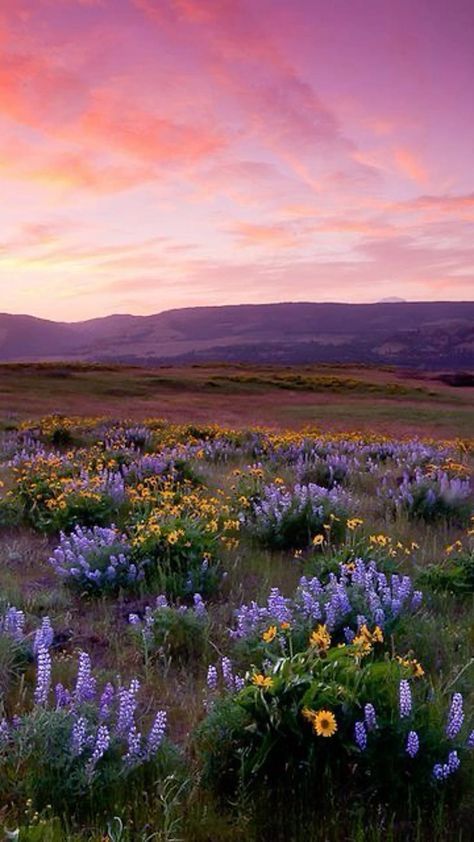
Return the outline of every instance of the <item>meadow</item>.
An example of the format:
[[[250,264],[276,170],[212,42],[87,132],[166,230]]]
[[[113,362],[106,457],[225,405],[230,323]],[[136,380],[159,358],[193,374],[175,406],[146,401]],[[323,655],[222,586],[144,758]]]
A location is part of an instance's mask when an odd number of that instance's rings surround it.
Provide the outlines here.
[[[52,414],[75,415],[98,415],[114,418],[127,417],[137,421],[147,417],[164,417],[172,422],[208,423],[210,419],[223,425],[235,427],[263,425],[273,427],[297,429],[307,425],[333,431],[359,430],[399,436],[420,434],[442,438],[469,437],[474,427],[474,387],[455,388],[446,384],[434,373],[408,372],[386,367],[323,364],[303,366],[208,364],[181,366],[137,367],[109,364],[51,363],[0,364],[0,424]]]
[[[470,840],[474,805],[474,524],[472,406],[468,392],[386,371],[328,368],[287,370],[221,366],[137,371],[103,366],[11,366],[1,370],[0,499],[0,824],[5,839],[53,842],[238,842],[351,840]]]

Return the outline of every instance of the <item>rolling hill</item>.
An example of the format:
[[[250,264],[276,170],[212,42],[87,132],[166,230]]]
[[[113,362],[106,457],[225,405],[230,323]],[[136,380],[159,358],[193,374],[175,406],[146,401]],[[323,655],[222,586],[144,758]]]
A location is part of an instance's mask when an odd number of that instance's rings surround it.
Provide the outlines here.
[[[474,367],[474,302],[401,302],[371,304],[305,303],[288,303],[189,308],[171,310],[148,316],[116,315],[74,323],[55,322],[24,315],[0,314],[0,361],[75,360],[157,364],[163,362],[198,362],[211,360],[270,363],[349,362],[398,365],[423,369],[469,369]]]

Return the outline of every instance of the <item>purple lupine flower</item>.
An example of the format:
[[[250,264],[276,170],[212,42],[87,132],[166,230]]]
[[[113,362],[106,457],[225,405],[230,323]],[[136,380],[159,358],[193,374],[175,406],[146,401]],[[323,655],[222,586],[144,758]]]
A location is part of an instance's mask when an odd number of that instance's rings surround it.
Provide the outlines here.
[[[241,676],[235,675],[234,678],[235,689],[238,693],[239,692],[244,688],[245,684],[245,679]]]
[[[438,763],[434,765],[433,770],[433,775],[435,779],[439,781],[444,780],[447,776],[445,773],[445,769],[443,765],[439,763]]]
[[[419,748],[419,739],[418,735],[416,731],[411,730],[408,734],[407,739],[406,747],[406,751],[411,758],[413,758],[417,755]]]
[[[57,683],[54,690],[55,695],[56,709],[58,709],[69,706],[72,700],[72,696],[69,690],[65,689],[62,683]]]
[[[203,599],[199,593],[195,593],[193,597],[194,609],[196,616],[203,617],[207,617],[207,611]]]
[[[366,562],[356,558],[352,572],[342,565],[340,575],[331,574],[325,586],[315,577],[311,579],[303,576],[293,598],[284,598],[277,589],[271,589],[266,605],[260,606],[255,602],[242,606],[235,612],[236,626],[230,633],[232,637],[240,639],[261,634],[270,624],[279,622],[281,617],[293,627],[306,631],[316,622],[324,622],[332,632],[342,631],[347,644],[351,642],[355,633],[348,623],[350,616],[356,614],[355,627],[359,627],[365,623],[384,627],[399,616],[413,611],[418,599],[412,600],[414,593],[410,577],[394,574],[389,578],[378,570],[375,562]]]
[[[421,591],[417,590],[412,593],[413,594],[411,602],[411,610],[414,612],[419,608],[423,599],[423,595]]]
[[[377,721],[375,709],[371,703],[367,703],[364,707],[364,719],[365,725],[368,731],[374,731],[377,727]]]
[[[463,698],[461,693],[455,693],[453,696],[450,709],[448,716],[448,722],[446,728],[446,734],[449,739],[454,739],[460,731],[464,721]]]
[[[224,683],[227,689],[232,690],[234,689],[234,677],[232,665],[231,660],[227,657],[223,657],[221,660],[221,667]]]
[[[0,618],[0,632],[5,634],[17,641],[21,641],[24,636],[25,615],[23,611],[12,606],[7,609],[3,618]]]
[[[412,700],[411,689],[408,680],[402,679],[399,686],[399,704],[400,718],[405,718],[410,716],[412,709]]]
[[[48,697],[51,684],[51,672],[52,668],[51,664],[51,660],[48,649],[40,645],[37,655],[37,668],[36,685],[34,695],[35,702],[39,705],[46,704]]]
[[[439,763],[433,767],[433,774],[436,779],[440,781],[444,780],[459,769],[460,765],[460,760],[456,751],[451,751],[448,756],[448,762],[443,764]]]
[[[92,672],[90,656],[84,651],[79,651],[78,669],[74,696],[77,703],[85,702],[94,699],[96,691],[96,679],[93,677]]]
[[[43,647],[49,649],[52,644],[54,636],[54,632],[52,627],[50,618],[46,615],[42,621],[41,625],[36,631],[33,644],[33,653],[36,657],[40,647]]]
[[[10,728],[7,719],[4,717],[0,722],[0,746],[4,745],[8,741],[10,734]]]
[[[139,760],[142,754],[142,736],[135,723],[133,723],[126,735],[128,748],[127,753],[123,759],[123,761],[126,765],[135,763]]]
[[[153,724],[147,739],[147,751],[148,755],[152,755],[156,753],[163,741],[165,735],[167,724],[167,716],[166,712],[162,710],[157,713]]]
[[[355,632],[347,626],[346,625],[343,629],[344,636],[346,643],[350,645],[353,641],[355,637]]]
[[[356,721],[354,729],[354,738],[357,745],[361,751],[365,750],[367,746],[367,732],[364,723],[361,721]]]
[[[122,686],[118,690],[119,707],[116,728],[117,735],[126,735],[130,729],[134,726],[134,716],[137,705],[137,701],[136,697],[140,686],[138,680],[133,679],[130,684],[128,689]]]
[[[110,713],[111,707],[114,697],[114,693],[115,693],[113,685],[109,681],[105,686],[100,698],[99,707],[99,718],[102,722],[107,719]]]
[[[458,770],[460,766],[460,760],[458,754],[456,750],[449,752],[448,759],[448,767],[451,774]]]
[[[104,724],[101,724],[98,728],[92,754],[86,766],[86,772],[89,778],[91,777],[98,762],[103,756],[110,746],[110,735],[108,727]]]
[[[473,730],[468,737],[466,744],[467,747],[471,749],[472,748],[474,748],[474,730]]]
[[[71,746],[73,754],[77,756],[83,752],[87,745],[87,723],[84,717],[79,717],[74,722],[71,737]]]
[[[209,665],[207,672],[207,685],[209,689],[213,691],[217,689],[218,677],[217,670],[215,666]]]

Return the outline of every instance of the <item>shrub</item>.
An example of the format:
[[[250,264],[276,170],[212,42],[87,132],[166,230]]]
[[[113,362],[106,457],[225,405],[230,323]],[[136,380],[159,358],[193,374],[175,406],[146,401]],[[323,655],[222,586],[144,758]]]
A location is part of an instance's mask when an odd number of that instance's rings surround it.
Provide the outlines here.
[[[132,626],[135,633],[139,634],[144,655],[146,660],[150,658],[160,658],[167,662],[176,659],[191,663],[205,656],[208,644],[209,624],[209,617],[204,604],[199,594],[195,594],[192,607],[184,606],[174,607],[169,605],[164,595],[157,597],[154,608],[147,606],[142,617],[136,614],[129,614],[129,622]]]
[[[435,591],[447,591],[460,594],[474,593],[474,541],[471,540],[467,546],[459,540],[446,548],[446,557],[439,562],[428,566],[420,575],[420,581],[428,585]]]
[[[40,625],[34,633],[28,634],[25,629],[26,618],[23,611],[13,606],[8,606],[0,614],[0,692],[6,696],[11,680],[23,672],[36,656],[41,648],[49,649],[53,642],[54,634],[49,616],[44,617]]]
[[[114,797],[136,787],[146,788],[158,779],[171,751],[165,744],[166,716],[164,710],[157,713],[146,738],[142,734],[136,719],[139,685],[138,680],[132,680],[128,686],[107,684],[100,695],[97,691],[97,681],[93,675],[89,657],[84,651],[80,653],[76,685],[70,692],[61,685],[56,685],[54,707],[50,706],[51,660],[45,648],[39,651],[34,705],[29,711],[11,721],[3,720],[0,725],[0,779],[3,795],[13,800],[30,798],[35,809],[41,810],[50,804],[57,815],[83,815],[111,807]]]
[[[469,480],[456,477],[450,477],[445,471],[437,470],[424,474],[418,467],[412,476],[405,474],[396,492],[390,489],[386,492],[393,501],[396,510],[404,510],[410,517],[422,519],[428,522],[444,519],[453,524],[464,524],[472,512],[472,490]]]
[[[158,511],[145,520],[139,521],[131,531],[132,556],[138,565],[146,562],[146,579],[149,586],[163,591],[173,597],[191,596],[195,591],[207,596],[214,592],[218,585],[221,575],[220,566],[215,556],[219,546],[218,522],[185,514],[179,515],[162,514]]]
[[[54,550],[49,562],[57,573],[69,587],[96,595],[109,592],[116,592],[120,589],[130,590],[135,588],[145,577],[146,559],[141,559],[136,562],[132,560],[132,548],[126,537],[120,534],[114,526],[105,528],[97,526],[91,529],[85,529],[77,525],[75,529],[69,536],[61,533],[59,546]]]
[[[305,646],[316,624],[325,625],[338,642],[350,643],[363,625],[377,625],[388,634],[392,632],[400,618],[417,610],[422,600],[422,592],[414,590],[410,577],[396,574],[387,575],[379,570],[374,561],[368,562],[358,559],[355,563],[341,564],[339,575],[330,573],[326,584],[322,584],[318,577],[302,577],[293,598],[285,598],[277,588],[271,588],[266,605],[259,605],[255,602],[241,606],[235,611],[236,624],[230,635],[239,643],[239,651],[262,656],[268,652],[268,645],[272,644],[273,649],[287,654],[290,647]]]
[[[415,679],[405,662],[387,657],[383,660],[374,659],[371,653],[379,636],[375,630],[349,646],[329,648],[330,643],[269,661],[262,672],[255,670],[247,675],[244,687],[217,699],[196,734],[196,749],[203,765],[205,780],[219,790],[226,786],[234,792],[241,786],[252,786],[255,797],[265,789],[275,788],[283,777],[289,790],[297,783],[302,786],[309,780],[315,789],[325,780],[342,803],[350,794],[401,804],[409,792],[417,792],[418,803],[438,796],[438,786],[457,772],[462,756],[474,743],[474,734],[467,729],[461,694],[453,694],[447,719],[442,698],[434,697],[426,679]]]
[[[33,466],[26,465],[18,477],[16,486],[11,493],[12,501],[20,506],[24,520],[34,528],[43,532],[52,532],[71,529],[78,525],[87,527],[108,525],[121,509],[125,500],[124,480],[120,473],[103,470],[94,475],[83,469],[79,476],[69,476],[67,460],[56,463],[56,459],[48,459],[43,463],[39,464],[37,459]]]
[[[274,483],[264,487],[260,499],[251,503],[249,510],[241,513],[241,520],[247,527],[251,535],[255,536],[264,546],[276,549],[301,548],[309,546],[315,536],[324,535],[326,527],[331,529],[331,539],[335,541],[340,540],[344,536],[350,502],[350,497],[346,492],[337,487],[330,490],[313,484],[305,485],[296,485],[288,490],[283,484]]]

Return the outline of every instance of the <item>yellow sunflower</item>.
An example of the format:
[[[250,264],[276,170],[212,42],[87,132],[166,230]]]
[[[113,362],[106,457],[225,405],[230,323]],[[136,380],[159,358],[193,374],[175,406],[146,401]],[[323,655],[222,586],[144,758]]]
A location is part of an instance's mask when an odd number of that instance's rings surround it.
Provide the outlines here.
[[[316,712],[312,722],[314,731],[318,736],[325,737],[330,737],[334,735],[337,730],[337,723],[334,715],[331,711],[321,710]]]

